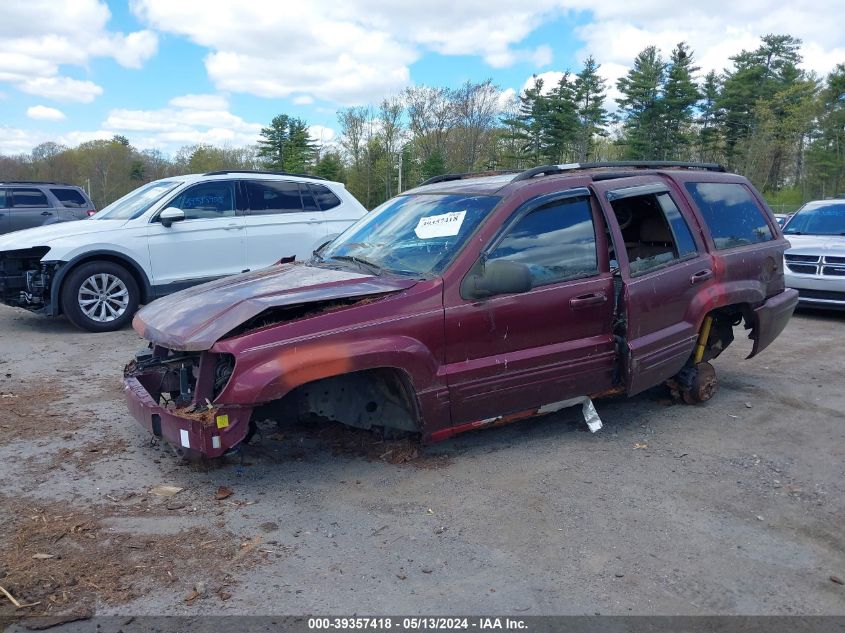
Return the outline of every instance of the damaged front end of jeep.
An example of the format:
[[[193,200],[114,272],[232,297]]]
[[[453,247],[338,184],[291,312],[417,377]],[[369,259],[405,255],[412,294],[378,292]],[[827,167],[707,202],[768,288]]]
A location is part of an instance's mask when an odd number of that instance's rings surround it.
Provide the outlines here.
[[[53,314],[51,302],[52,285],[56,274],[63,264],[62,262],[41,262],[42,258],[50,251],[49,247],[38,247],[0,252],[0,300],[7,305],[23,308],[38,313]]]
[[[124,386],[131,413],[154,437],[165,441],[186,457],[202,455],[216,458],[243,441],[249,433],[252,407],[216,404],[217,399],[228,383],[234,370],[235,360],[231,354],[208,351],[198,352],[184,352],[153,345],[137,354],[124,370]]]

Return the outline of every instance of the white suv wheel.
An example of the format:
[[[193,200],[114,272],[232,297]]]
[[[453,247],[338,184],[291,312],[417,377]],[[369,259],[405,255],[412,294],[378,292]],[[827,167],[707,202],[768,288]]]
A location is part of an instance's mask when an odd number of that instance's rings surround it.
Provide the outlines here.
[[[123,281],[117,276],[107,273],[100,273],[88,277],[79,288],[77,300],[81,311],[92,320],[105,323],[119,318],[125,313],[129,303],[129,292]]]

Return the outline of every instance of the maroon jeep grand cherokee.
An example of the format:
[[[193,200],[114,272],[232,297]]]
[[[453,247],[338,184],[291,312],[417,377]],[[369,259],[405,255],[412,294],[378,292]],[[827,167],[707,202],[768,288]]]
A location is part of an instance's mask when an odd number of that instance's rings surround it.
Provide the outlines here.
[[[719,165],[679,163],[598,163],[545,166],[513,174],[439,176],[381,205],[304,263],[289,263],[205,284],[156,301],[136,314],[134,328],[152,344],[126,368],[125,391],[132,414],[149,431],[189,453],[218,456],[247,438],[255,411],[285,420],[317,415],[360,428],[378,427],[418,433],[424,441],[442,440],[463,431],[581,403],[592,430],[600,426],[589,398],[622,393],[633,395],[666,381],[687,403],[707,400],[716,389],[715,372],[709,362],[733,341],[733,327],[744,321],[756,355],[780,335],[797,303],[797,291],[784,289],[782,255],[788,244],[761,196],[745,178],[725,172]]]

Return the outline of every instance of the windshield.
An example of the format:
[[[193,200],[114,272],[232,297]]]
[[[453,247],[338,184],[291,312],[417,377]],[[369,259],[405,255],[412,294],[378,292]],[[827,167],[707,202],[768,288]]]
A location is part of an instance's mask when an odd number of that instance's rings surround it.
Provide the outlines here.
[[[92,220],[116,219],[127,220],[140,216],[170,191],[180,184],[180,181],[157,181],[142,186],[132,191],[104,208],[93,216]]]
[[[347,261],[376,273],[382,270],[400,274],[419,275],[438,274],[452,260],[466,240],[501,199],[493,196],[439,195],[418,194],[395,197],[369,213],[316,255],[322,261]]]
[[[784,234],[803,235],[845,235],[845,201],[838,203],[809,203],[800,209],[788,222],[784,230]]]

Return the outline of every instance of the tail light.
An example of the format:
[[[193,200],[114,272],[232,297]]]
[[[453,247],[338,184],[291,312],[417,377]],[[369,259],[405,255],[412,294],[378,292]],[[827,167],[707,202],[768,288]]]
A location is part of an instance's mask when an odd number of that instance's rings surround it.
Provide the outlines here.
[[[90,209],[86,211],[86,215],[89,217],[93,216],[98,212],[94,209]]]

